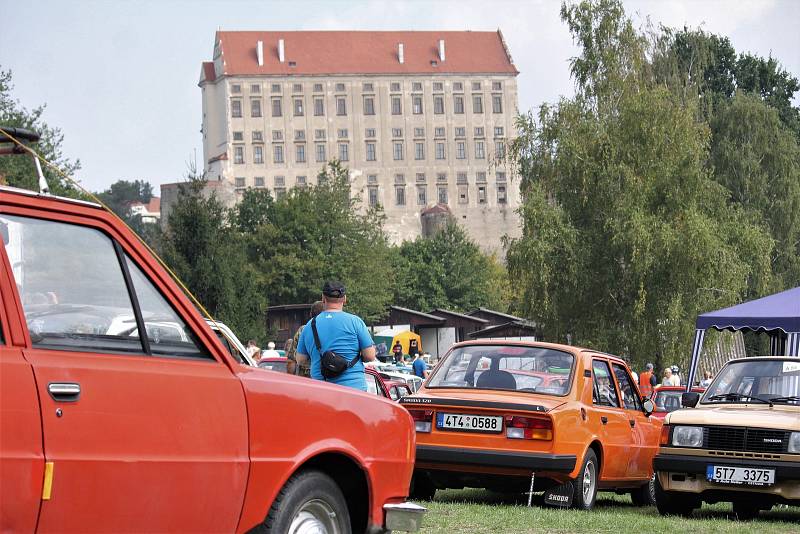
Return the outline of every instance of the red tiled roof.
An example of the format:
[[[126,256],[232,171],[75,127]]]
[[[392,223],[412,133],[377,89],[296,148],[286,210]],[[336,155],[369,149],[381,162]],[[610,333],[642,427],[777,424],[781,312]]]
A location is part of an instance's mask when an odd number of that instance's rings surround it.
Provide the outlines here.
[[[215,70],[213,62],[202,62],[203,73],[203,77],[204,81],[213,82],[216,78]]]
[[[267,75],[378,74],[488,73],[517,74],[499,31],[494,32],[444,31],[218,31],[215,39],[220,43],[225,75],[246,75],[263,74]],[[258,65],[256,48],[258,40],[263,41],[264,61],[263,67]],[[278,56],[278,39],[284,39],[285,61],[281,63]],[[438,43],[441,38],[445,43],[445,61],[439,61]],[[401,42],[404,46],[404,64],[398,61],[398,46]]]
[[[151,213],[160,213],[161,209],[160,208],[161,201],[160,197],[151,197],[150,201],[146,206],[147,211]]]
[[[227,152],[224,152],[216,156],[209,158],[208,163],[209,164],[213,163],[217,161],[227,160],[228,159]]]

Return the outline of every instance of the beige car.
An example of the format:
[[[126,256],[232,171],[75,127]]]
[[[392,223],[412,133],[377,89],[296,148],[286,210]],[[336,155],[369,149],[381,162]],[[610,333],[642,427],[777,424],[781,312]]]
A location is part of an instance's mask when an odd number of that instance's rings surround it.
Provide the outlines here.
[[[688,515],[703,503],[731,502],[738,519],[749,519],[779,503],[800,506],[800,357],[759,357],[733,360],[726,364],[703,395],[694,392],[682,394],[682,403],[685,408],[668,414],[662,431],[659,451],[653,461],[656,474],[655,497],[658,510],[663,515]]]

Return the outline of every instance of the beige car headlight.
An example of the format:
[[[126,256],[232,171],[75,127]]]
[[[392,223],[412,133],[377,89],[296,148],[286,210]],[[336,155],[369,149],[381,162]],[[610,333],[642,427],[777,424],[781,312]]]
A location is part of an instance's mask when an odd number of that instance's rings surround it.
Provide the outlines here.
[[[674,426],[672,433],[672,445],[679,447],[692,447],[697,448],[702,447],[703,441],[703,427],[685,426]]]
[[[800,453],[800,432],[792,432],[790,436],[788,447],[788,453]]]

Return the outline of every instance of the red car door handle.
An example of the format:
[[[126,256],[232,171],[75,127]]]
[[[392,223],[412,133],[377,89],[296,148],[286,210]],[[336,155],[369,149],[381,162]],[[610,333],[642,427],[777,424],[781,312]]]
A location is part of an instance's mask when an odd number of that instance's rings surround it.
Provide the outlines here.
[[[72,402],[77,401],[80,395],[81,389],[79,383],[67,383],[53,382],[48,384],[48,391],[53,400],[60,402]]]
[[[601,421],[603,425],[607,424],[608,420],[609,419],[605,416],[601,416]]]

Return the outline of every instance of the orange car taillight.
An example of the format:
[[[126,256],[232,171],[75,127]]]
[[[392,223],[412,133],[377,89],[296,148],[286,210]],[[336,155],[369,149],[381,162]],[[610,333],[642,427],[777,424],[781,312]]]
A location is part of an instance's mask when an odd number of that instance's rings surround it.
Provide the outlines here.
[[[670,426],[665,424],[662,427],[660,438],[660,445],[669,445],[670,433]]]
[[[409,411],[415,423],[415,428],[417,432],[431,432],[432,425],[433,411],[431,410],[416,410],[410,409]]]
[[[506,437],[512,439],[525,439],[552,440],[553,436],[553,429],[552,420],[544,418],[517,416],[505,416],[506,432]]]

